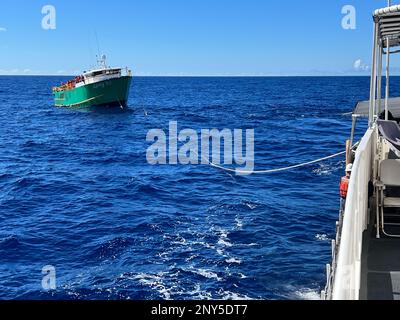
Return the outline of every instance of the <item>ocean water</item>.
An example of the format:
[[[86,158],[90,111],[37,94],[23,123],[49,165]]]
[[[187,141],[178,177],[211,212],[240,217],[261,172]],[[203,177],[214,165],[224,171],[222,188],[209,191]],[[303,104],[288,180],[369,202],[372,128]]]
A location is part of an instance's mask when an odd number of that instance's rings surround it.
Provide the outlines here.
[[[308,161],[342,151],[350,132],[351,118],[342,114],[352,111],[356,101],[368,99],[369,79],[364,77],[220,78],[134,78],[127,110],[72,110],[53,107],[51,87],[66,79],[59,77],[0,77],[0,299],[318,299],[325,282],[325,264],[330,262],[330,241],[334,236],[339,204],[338,185],[344,166],[344,158],[338,158],[292,171],[266,175],[237,176],[206,165],[190,166],[150,166],[146,160],[146,133],[153,128],[167,129],[169,121],[178,121],[179,128],[208,129],[255,129],[256,170],[275,168]],[[48,292],[42,289],[42,268],[48,264],[56,268],[56,290]],[[359,123],[359,135],[365,130],[365,120]]]

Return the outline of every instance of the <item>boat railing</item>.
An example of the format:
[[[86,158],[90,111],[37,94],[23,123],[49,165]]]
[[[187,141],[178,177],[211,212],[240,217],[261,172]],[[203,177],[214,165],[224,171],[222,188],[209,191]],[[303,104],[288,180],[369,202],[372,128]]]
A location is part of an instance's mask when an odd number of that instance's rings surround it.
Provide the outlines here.
[[[344,215],[339,223],[338,230],[340,233],[337,237],[338,242],[333,249],[333,263],[331,268],[329,265],[328,276],[328,283],[323,298],[337,300],[358,300],[359,296],[361,276],[361,261],[363,234],[367,228],[368,220],[368,187],[372,174],[372,158],[373,148],[375,144],[376,129],[375,127],[368,130],[357,149],[351,177]]]

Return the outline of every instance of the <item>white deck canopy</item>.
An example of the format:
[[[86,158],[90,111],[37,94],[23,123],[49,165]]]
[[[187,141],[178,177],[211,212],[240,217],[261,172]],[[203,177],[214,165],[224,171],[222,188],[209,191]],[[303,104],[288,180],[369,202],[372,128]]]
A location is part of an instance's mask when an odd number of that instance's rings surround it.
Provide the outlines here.
[[[378,24],[378,34],[379,38],[383,40],[382,47],[386,48],[387,44],[386,39],[389,38],[390,43],[390,47],[396,46],[400,46],[400,5],[395,5],[393,6],[387,7],[379,9],[374,12],[374,19]]]

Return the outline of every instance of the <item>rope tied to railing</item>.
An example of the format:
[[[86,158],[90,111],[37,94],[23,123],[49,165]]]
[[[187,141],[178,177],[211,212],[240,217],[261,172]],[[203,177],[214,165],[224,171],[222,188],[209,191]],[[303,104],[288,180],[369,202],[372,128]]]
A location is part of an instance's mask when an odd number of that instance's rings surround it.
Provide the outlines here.
[[[226,168],[220,165],[215,164],[210,161],[206,157],[201,157],[206,161],[207,161],[209,165],[215,168],[229,172],[230,172],[243,175],[260,174],[269,174],[287,171],[308,166],[341,156],[341,155],[345,155],[347,151],[341,151],[343,152],[336,153],[332,155],[321,158],[303,163],[281,168],[266,170],[257,170],[249,171],[237,169]],[[359,145],[359,142],[358,142],[350,149],[353,150]]]

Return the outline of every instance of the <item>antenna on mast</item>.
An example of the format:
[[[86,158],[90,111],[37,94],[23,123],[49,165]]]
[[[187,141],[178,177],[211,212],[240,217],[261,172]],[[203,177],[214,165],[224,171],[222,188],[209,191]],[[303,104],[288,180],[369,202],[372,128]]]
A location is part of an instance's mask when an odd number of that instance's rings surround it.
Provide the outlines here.
[[[105,54],[100,55],[100,49],[98,37],[96,29],[95,31],[95,35],[97,47],[98,55],[97,53],[96,58],[98,66],[104,69],[108,69],[107,68],[106,58],[107,58]]]
[[[100,48],[98,38],[97,32],[95,29],[95,35],[97,47],[98,55],[99,58],[100,56]],[[389,1],[390,3],[390,0]]]

